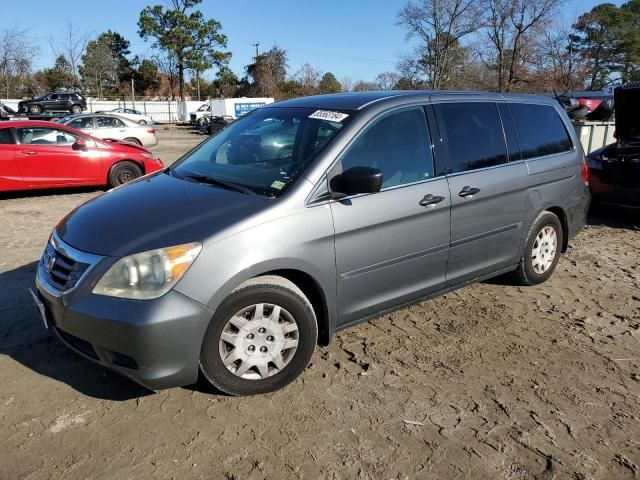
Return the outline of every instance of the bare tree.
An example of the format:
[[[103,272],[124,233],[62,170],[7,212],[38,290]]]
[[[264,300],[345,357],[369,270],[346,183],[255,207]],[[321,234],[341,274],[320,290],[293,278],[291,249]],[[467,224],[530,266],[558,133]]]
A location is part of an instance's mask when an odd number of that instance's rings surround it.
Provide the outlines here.
[[[407,30],[408,39],[417,38],[420,42],[413,59],[413,68],[418,68],[426,77],[428,88],[439,89],[447,86],[447,82],[451,79],[451,74],[453,51],[460,46],[460,40],[464,37],[477,30],[481,25],[478,21],[480,10],[478,0],[409,0],[398,14],[398,24],[404,26]]]
[[[355,92],[368,91],[373,91],[377,90],[377,86],[375,83],[362,80],[359,80],[354,83],[353,87],[353,91]]]
[[[79,86],[79,68],[81,59],[84,54],[90,35],[86,33],[79,32],[74,26],[70,19],[67,19],[58,38],[50,37],[50,45],[53,52],[56,56],[63,56],[71,67],[75,86]]]
[[[393,72],[383,72],[378,74],[375,80],[378,89],[383,90],[390,90],[394,88],[397,83],[400,79],[400,74]]]
[[[310,63],[305,63],[295,75],[294,79],[298,81],[301,87],[301,95],[312,95],[317,93],[319,83],[322,76],[322,72],[316,69]]]
[[[569,29],[559,28],[548,31],[540,39],[535,49],[538,57],[536,72],[537,81],[533,82],[533,90],[554,90],[564,92],[585,89],[589,75],[590,65],[589,60],[584,58],[576,45],[576,37]]]
[[[351,91],[353,86],[353,82],[352,78],[347,76],[343,76],[342,78],[341,76],[340,82],[342,89],[343,92],[347,92]]]
[[[526,82],[526,65],[531,62],[531,47],[535,44],[535,35],[544,35],[545,27],[566,0],[480,0],[483,8],[486,31],[491,47],[485,59],[488,66],[497,72],[497,87],[499,91],[511,91],[519,84]]]
[[[27,85],[31,83],[31,75],[32,59],[36,51],[35,47],[31,44],[27,36],[27,31],[15,28],[0,30],[0,80],[3,92],[8,99],[12,95],[16,96],[20,95]]]
[[[157,65],[159,73],[161,74],[161,79],[160,94],[174,100],[176,99],[176,93],[178,93],[179,83],[179,72],[177,60],[170,53],[165,55],[157,55],[152,57],[153,62]]]

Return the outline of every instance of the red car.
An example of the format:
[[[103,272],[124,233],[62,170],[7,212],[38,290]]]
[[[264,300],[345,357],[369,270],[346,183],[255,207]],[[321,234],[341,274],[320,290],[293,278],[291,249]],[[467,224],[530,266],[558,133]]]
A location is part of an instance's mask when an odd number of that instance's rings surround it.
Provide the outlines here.
[[[95,185],[100,186],[117,186],[143,175],[163,168],[163,162],[148,150],[140,146],[124,142],[113,142],[101,140],[90,136],[76,129],[52,122],[24,120],[0,122],[0,191]]]

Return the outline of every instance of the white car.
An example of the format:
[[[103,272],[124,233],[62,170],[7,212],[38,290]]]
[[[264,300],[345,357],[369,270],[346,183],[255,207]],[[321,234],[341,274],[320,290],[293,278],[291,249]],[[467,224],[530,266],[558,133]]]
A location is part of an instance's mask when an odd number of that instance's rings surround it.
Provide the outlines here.
[[[118,108],[113,110],[95,112],[98,113],[107,113],[116,115],[120,117],[126,118],[135,122],[141,125],[151,124],[155,123],[151,116],[144,114],[137,110],[129,108]]]
[[[156,130],[145,125],[138,124],[128,119],[110,114],[81,114],[83,115],[69,116],[57,121],[60,123],[75,128],[100,139],[126,141],[147,147],[157,146],[158,142],[156,135]]]

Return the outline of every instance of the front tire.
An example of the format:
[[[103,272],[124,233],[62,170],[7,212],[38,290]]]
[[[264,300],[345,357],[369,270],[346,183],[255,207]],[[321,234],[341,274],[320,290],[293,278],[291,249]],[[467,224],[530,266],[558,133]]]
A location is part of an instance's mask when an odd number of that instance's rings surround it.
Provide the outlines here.
[[[134,137],[128,137],[123,140],[123,141],[133,143],[137,145],[142,146],[142,142],[138,139]]]
[[[42,107],[38,105],[31,105],[29,108],[30,113],[35,114],[40,114],[42,111]]]
[[[515,273],[519,283],[528,286],[535,285],[546,281],[553,273],[559,260],[564,240],[561,222],[555,214],[545,211],[538,216],[529,230],[523,256]]]
[[[71,109],[71,113],[76,114],[81,114],[83,110],[81,106],[79,105],[73,105]]]
[[[222,392],[236,396],[260,394],[280,389],[298,377],[309,363],[317,341],[317,324],[313,307],[300,289],[290,281],[281,277],[268,275],[254,278],[242,284],[227,297],[216,311],[207,329],[201,350],[200,367],[202,375],[209,383]]]
[[[113,188],[136,179],[142,175],[142,169],[136,164],[129,161],[122,161],[112,166],[109,175],[109,185]]]

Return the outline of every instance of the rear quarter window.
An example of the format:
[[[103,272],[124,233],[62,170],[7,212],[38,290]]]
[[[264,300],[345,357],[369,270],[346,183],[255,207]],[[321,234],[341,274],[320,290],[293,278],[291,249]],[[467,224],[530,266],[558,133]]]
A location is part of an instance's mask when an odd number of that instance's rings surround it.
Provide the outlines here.
[[[512,103],[509,106],[517,132],[523,159],[527,159],[565,152],[573,150],[573,142],[563,122],[555,108],[547,105],[523,104]]]

